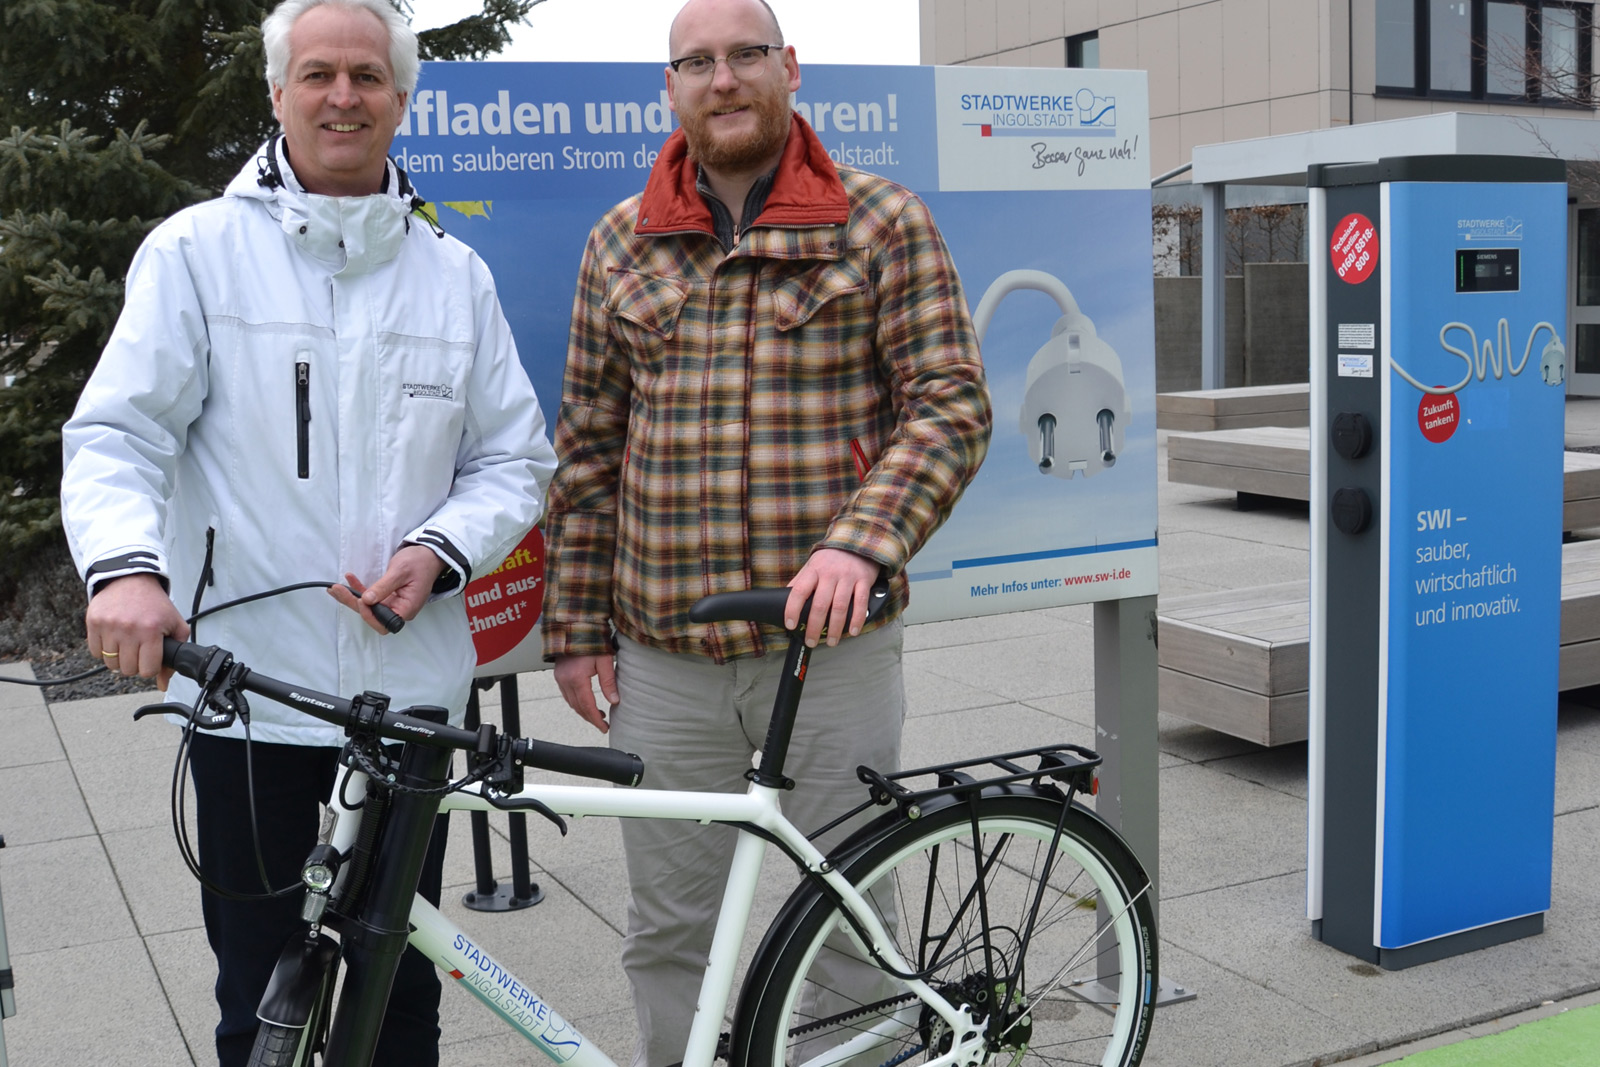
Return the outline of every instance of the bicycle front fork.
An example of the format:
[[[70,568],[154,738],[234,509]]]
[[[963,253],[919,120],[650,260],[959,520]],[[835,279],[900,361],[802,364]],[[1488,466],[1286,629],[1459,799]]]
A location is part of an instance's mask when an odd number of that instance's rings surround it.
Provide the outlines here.
[[[367,1067],[371,1064],[397,968],[408,943],[410,911],[428,851],[441,796],[404,791],[408,788],[433,790],[446,780],[451,752],[447,749],[408,744],[403,751],[379,851],[375,857],[365,897],[356,916],[345,920],[341,927],[346,974],[328,1041],[324,1063],[341,1067]],[[413,709],[412,715],[432,709]]]

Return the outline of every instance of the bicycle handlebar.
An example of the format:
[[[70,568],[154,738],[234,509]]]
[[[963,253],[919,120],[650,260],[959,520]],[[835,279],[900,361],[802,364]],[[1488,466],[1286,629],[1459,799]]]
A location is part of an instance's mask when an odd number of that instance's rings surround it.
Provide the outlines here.
[[[401,712],[360,715],[353,700],[296,686],[244,668],[235,680],[240,689],[283,703],[330,724],[347,728],[360,721],[368,724],[380,737],[434,747],[473,752],[478,751],[479,733],[430,722]],[[512,758],[525,766],[632,786],[642,779],[643,762],[637,755],[607,748],[569,746],[527,738],[512,740]],[[219,671],[233,667],[232,654],[215,646],[203,646],[166,637],[163,646],[163,664],[204,687]]]

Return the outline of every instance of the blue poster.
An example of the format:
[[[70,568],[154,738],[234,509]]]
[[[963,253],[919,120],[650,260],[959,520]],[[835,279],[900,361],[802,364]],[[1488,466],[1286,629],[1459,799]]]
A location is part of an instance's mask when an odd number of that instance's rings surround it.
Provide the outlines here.
[[[1385,186],[1384,273],[1386,455],[1383,517],[1386,677],[1380,692],[1378,946],[1394,948],[1549,909],[1550,893],[1561,565],[1566,281],[1566,201],[1561,184],[1393,183]]]
[[[795,103],[836,161],[887,176],[924,196],[950,246],[979,327],[996,419],[988,460],[950,519],[911,564],[913,622],[1155,594],[1157,586],[1154,344],[1147,89],[1143,72],[985,68],[806,66]],[[661,66],[649,64],[428,63],[395,142],[394,153],[450,232],[474,247],[491,267],[521,354],[548,417],[557,409],[577,265],[591,226],[615,204],[641,190],[661,145],[675,126]]]

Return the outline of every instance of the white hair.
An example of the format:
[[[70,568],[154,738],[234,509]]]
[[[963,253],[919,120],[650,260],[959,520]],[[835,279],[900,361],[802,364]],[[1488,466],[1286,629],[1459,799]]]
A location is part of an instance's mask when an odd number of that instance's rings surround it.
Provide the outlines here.
[[[284,86],[284,80],[291,61],[290,32],[299,18],[314,7],[326,5],[369,11],[381,21],[388,33],[390,61],[397,91],[411,94],[415,87],[420,66],[417,37],[404,17],[389,0],[284,0],[262,22],[262,32],[266,61],[266,76],[270,94],[275,88]]]

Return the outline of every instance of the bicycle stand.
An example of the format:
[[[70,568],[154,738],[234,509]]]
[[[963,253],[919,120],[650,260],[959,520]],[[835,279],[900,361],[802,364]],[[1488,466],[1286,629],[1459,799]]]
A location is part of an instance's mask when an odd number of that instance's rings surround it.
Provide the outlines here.
[[[487,812],[475,811],[470,813],[476,884],[475,889],[463,895],[462,904],[469,909],[482,912],[503,912],[520,910],[539,904],[543,898],[542,888],[531,881],[525,812],[508,813],[508,836],[511,852],[511,886],[501,885],[494,879]],[[502,732],[511,736],[521,737],[519,702],[516,675],[507,675],[499,680],[501,700]],[[482,723],[477,689],[492,686],[496,679],[479,679],[470,692],[465,723],[465,729],[475,729]]]
[[[14,1016],[16,1012],[13,984],[13,973],[10,962],[4,917],[3,899],[0,899],[0,1067],[4,1067],[8,1064],[4,1035],[4,1019]],[[0,849],[5,847],[4,837],[0,835]]]

